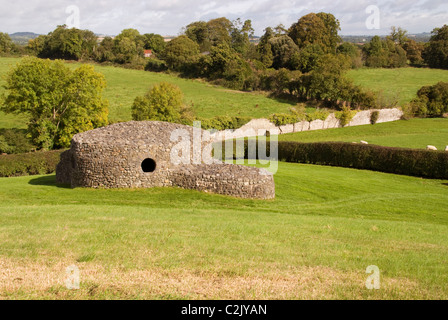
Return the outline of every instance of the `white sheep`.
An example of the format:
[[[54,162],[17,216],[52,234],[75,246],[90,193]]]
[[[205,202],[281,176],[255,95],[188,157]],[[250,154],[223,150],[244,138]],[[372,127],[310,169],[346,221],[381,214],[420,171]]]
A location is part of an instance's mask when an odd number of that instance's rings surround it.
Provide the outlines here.
[[[438,150],[435,146],[429,145],[427,146],[427,150],[437,151]]]

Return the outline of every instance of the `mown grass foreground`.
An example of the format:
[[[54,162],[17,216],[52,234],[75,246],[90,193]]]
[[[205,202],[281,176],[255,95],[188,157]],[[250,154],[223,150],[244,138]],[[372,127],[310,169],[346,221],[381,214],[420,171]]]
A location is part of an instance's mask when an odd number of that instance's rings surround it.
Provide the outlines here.
[[[0,299],[11,299],[240,299],[448,299],[448,181],[430,180],[350,169],[281,163],[276,177],[277,198],[273,201],[244,200],[178,189],[116,190],[71,189],[56,186],[54,175],[0,179]],[[66,268],[74,264],[80,269],[81,285],[79,291],[65,288]],[[381,289],[366,290],[366,267],[377,265],[381,272]]]
[[[413,119],[379,124],[314,131],[310,131],[291,134],[280,135],[278,140],[283,141],[318,142],[329,141],[354,142],[366,141],[372,144],[393,147],[424,149],[429,145],[434,145],[440,150],[444,150],[448,143],[448,119],[437,118],[439,119]]]

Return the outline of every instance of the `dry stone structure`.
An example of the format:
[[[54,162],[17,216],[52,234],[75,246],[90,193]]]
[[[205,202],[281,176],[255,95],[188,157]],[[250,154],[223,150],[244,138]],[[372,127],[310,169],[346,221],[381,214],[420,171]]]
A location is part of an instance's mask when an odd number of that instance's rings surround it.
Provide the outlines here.
[[[275,185],[273,175],[264,169],[228,164],[211,158],[211,145],[209,139],[204,139],[210,133],[200,129],[166,122],[138,122],[130,121],[74,135],[71,145],[71,149],[61,154],[61,161],[57,167],[57,182],[61,184],[69,184],[73,187],[108,188],[131,188],[176,187],[191,189],[243,198],[266,199],[275,199]],[[176,132],[189,139],[172,139],[173,132]],[[173,154],[177,160],[173,161]]]
[[[268,131],[272,134],[284,134],[318,130],[322,130],[342,127],[340,120],[336,118],[335,114],[331,113],[325,121],[319,120],[309,121],[303,121],[293,124],[289,124],[278,127],[267,119],[255,119],[240,128],[236,130],[226,130],[217,132],[212,135],[213,139],[217,141],[228,139],[255,136],[263,136]],[[403,111],[397,108],[392,109],[370,110],[362,111],[358,112],[347,126],[371,125],[371,116],[372,112],[377,111],[379,112],[377,123],[391,122],[400,120],[403,115]]]

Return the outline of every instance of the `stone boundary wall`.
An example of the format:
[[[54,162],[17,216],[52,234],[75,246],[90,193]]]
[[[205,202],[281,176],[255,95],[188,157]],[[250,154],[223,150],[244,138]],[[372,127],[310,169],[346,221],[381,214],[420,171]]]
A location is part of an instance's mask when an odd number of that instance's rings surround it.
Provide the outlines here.
[[[220,141],[228,139],[256,136],[264,136],[268,130],[272,134],[284,134],[308,131],[329,129],[342,127],[339,118],[338,120],[333,112],[327,118],[325,121],[320,120],[310,121],[312,122],[305,121],[281,126],[277,126],[267,119],[254,119],[239,129],[233,130],[226,130],[217,132],[211,135],[214,141]],[[394,108],[392,109],[370,110],[358,112],[346,127],[366,125],[371,125],[371,114],[376,111],[380,112],[376,123],[381,123],[397,121],[401,119],[404,113],[398,108]]]

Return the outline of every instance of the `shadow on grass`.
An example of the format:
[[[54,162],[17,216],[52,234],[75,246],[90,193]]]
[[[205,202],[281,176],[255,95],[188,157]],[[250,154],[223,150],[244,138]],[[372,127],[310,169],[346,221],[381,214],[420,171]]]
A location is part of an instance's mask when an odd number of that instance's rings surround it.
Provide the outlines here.
[[[442,185],[447,186],[448,186],[448,183],[442,183]]]
[[[57,188],[70,189],[71,187],[70,185],[64,184],[57,184],[56,181],[56,175],[51,175],[49,176],[45,176],[33,179],[29,181],[30,186],[31,185],[44,186]]]
[[[277,94],[271,93],[268,97],[273,100],[277,101],[277,102],[289,104],[292,106],[293,106],[297,105],[298,101],[296,97],[292,95],[285,93],[281,94]]]

